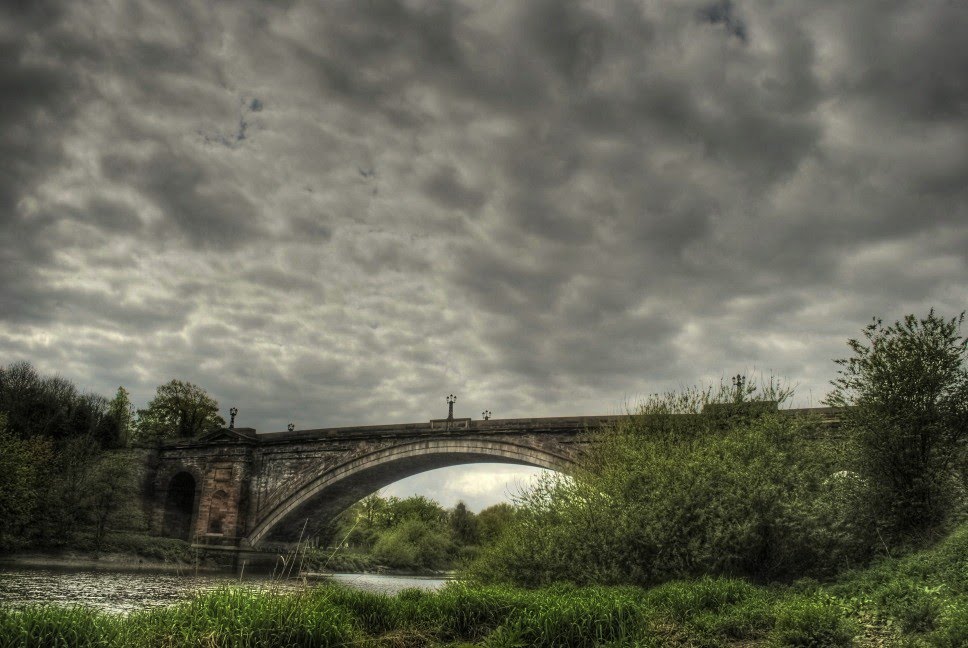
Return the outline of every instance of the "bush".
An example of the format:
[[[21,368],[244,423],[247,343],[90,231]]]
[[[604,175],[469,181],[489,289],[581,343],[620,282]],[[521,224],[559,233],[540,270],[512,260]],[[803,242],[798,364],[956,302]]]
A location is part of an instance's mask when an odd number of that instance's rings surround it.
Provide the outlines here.
[[[947,521],[959,506],[957,495],[963,490],[966,474],[966,442],[968,438],[968,339],[959,334],[966,313],[947,321],[931,310],[926,318],[918,319],[911,315],[887,327],[878,319],[864,329],[864,341],[849,340],[854,355],[837,361],[842,367],[827,402],[831,405],[850,408],[845,412],[846,428],[856,436],[861,452],[861,467],[875,494],[872,504],[879,515],[889,522],[889,529],[902,535],[938,526]]]
[[[910,578],[898,577],[879,590],[874,603],[887,614],[897,620],[901,631],[908,633],[920,633],[934,630],[938,618],[942,611],[945,594],[941,586],[930,587],[922,585]]]
[[[411,569],[442,569],[448,567],[453,550],[453,546],[447,534],[430,523],[411,517],[381,535],[373,549],[373,560],[394,568]]]
[[[854,645],[854,636],[860,631],[855,624],[845,618],[840,608],[826,601],[814,598],[794,598],[777,607],[776,616],[776,623],[770,635],[770,642],[775,646],[806,648],[831,648]]]
[[[596,436],[585,468],[572,477],[550,476],[520,496],[517,519],[495,544],[485,548],[467,572],[479,581],[541,586],[563,579],[579,584],[648,584],[712,574],[746,577],[763,581],[792,579],[808,575],[825,577],[843,568],[864,563],[870,555],[872,518],[864,513],[864,482],[832,477],[849,466],[849,453],[828,438],[820,421],[727,401],[729,394],[715,399],[707,392],[693,391],[650,400],[641,413]],[[710,402],[728,405],[704,409]],[[765,394],[777,394],[777,388],[767,388]]]
[[[941,648],[955,648],[968,646],[968,600],[963,599],[948,605],[937,621],[938,628],[930,637],[933,644]]]

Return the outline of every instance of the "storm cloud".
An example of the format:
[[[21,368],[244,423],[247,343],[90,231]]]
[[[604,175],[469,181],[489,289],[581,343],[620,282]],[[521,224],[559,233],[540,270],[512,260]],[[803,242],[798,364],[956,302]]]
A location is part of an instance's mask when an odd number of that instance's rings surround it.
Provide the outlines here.
[[[158,385],[176,377],[203,385],[224,406],[240,407],[239,423],[263,430],[427,420],[444,414],[444,394],[458,393],[457,415],[508,417],[620,412],[647,394],[744,372],[774,373],[799,385],[797,404],[818,405],[851,338],[875,315],[894,320],[909,312],[958,314],[968,303],[968,6],[952,2],[779,3],[749,0],[662,3],[561,0],[495,4],[412,0],[208,3],[6,3],[0,13],[0,361],[24,360],[106,394],[123,384],[144,404]]]

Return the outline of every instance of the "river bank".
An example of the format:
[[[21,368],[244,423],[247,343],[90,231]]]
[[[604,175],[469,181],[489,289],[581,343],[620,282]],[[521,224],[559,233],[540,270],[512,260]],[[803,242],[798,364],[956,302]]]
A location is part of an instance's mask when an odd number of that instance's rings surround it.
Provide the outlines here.
[[[249,551],[238,553],[217,547],[201,547],[185,541],[133,532],[112,532],[107,535],[96,550],[92,539],[80,532],[70,542],[58,545],[21,544],[0,549],[0,565],[42,568],[111,569],[219,573],[235,574],[241,571],[268,574],[284,570],[290,574],[298,571],[336,573],[368,573],[389,575],[445,578],[454,576],[451,570],[435,570],[418,566],[394,567],[380,564],[367,553],[327,550],[308,547],[276,547],[260,552]]]
[[[288,592],[278,587],[244,587],[227,582],[173,605],[120,614],[73,606],[31,605],[16,608],[0,605],[0,645],[42,645],[155,646],[162,645],[331,646],[570,646],[581,647],[629,645],[648,647],[673,646],[787,646],[791,647],[910,646],[960,648],[968,644],[968,526],[964,526],[933,548],[898,559],[886,559],[869,569],[845,574],[834,583],[804,581],[785,586],[758,586],[738,579],[712,578],[671,582],[653,588],[556,586],[535,590],[454,582],[431,593],[406,587],[393,596],[354,589],[340,583],[311,587],[298,584]]]
[[[41,604],[51,606],[82,606],[89,609],[115,613],[126,613],[174,605],[210,591],[229,587],[276,594],[302,592],[315,587],[335,584],[376,594],[392,594],[411,588],[431,590],[441,587],[448,581],[443,579],[353,573],[347,574],[333,574],[317,578],[303,578],[289,575],[248,573],[236,574],[214,571],[110,568],[107,564],[91,568],[62,563],[57,565],[35,566],[0,565],[0,607],[22,608]]]
[[[451,570],[409,569],[396,569],[368,562],[364,566],[353,560],[335,561],[328,566],[303,564],[302,572],[288,568],[289,557],[267,554],[261,566],[256,568],[246,563],[233,566],[230,562],[216,560],[201,549],[189,560],[151,557],[132,552],[117,552],[95,553],[77,550],[57,549],[47,551],[19,552],[0,555],[0,569],[14,568],[107,571],[131,571],[221,574],[228,576],[238,575],[240,571],[247,571],[251,574],[271,575],[275,572],[287,572],[290,577],[306,576],[310,578],[335,574],[364,574],[424,578],[453,579],[457,572]],[[267,565],[277,563],[275,569]]]
[[[169,572],[194,570],[196,565],[188,562],[176,562],[155,558],[148,558],[132,553],[108,553],[94,554],[69,550],[60,551],[19,553],[0,556],[0,568],[45,568],[68,569],[112,570]],[[214,572],[226,571],[218,567],[207,565],[198,565],[199,571]]]

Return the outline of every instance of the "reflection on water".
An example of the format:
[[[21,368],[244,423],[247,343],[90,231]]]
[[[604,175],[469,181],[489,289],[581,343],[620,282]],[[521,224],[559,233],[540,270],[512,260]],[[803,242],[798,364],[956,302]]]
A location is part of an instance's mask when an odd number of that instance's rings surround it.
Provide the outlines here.
[[[242,586],[254,589],[270,589],[274,591],[292,591],[304,589],[307,585],[297,580],[282,581],[260,576],[246,576],[243,580],[228,574],[187,575],[169,572],[113,571],[49,568],[0,568],[0,606],[18,606],[33,603],[75,604],[117,612],[125,612],[170,604],[189,597],[193,594],[225,586]],[[447,581],[443,579],[369,574],[336,574],[328,579],[347,586],[372,592],[394,594],[403,589],[414,587],[431,590],[441,587]]]

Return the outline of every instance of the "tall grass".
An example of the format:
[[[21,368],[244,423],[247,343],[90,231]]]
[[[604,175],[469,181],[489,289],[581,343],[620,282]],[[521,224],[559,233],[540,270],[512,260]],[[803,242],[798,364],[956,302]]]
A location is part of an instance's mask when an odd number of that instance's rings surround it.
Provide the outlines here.
[[[805,582],[793,587],[766,588],[735,579],[711,578],[667,583],[655,588],[553,586],[537,590],[453,583],[434,593],[408,589],[393,597],[328,585],[297,593],[229,588],[211,591],[171,607],[121,615],[74,607],[34,606],[21,609],[0,609],[0,646],[260,647],[265,646],[486,646],[493,648],[525,647],[664,646],[792,646],[917,645],[953,648],[968,645],[968,529],[966,525],[933,550],[886,562],[831,585]]]

